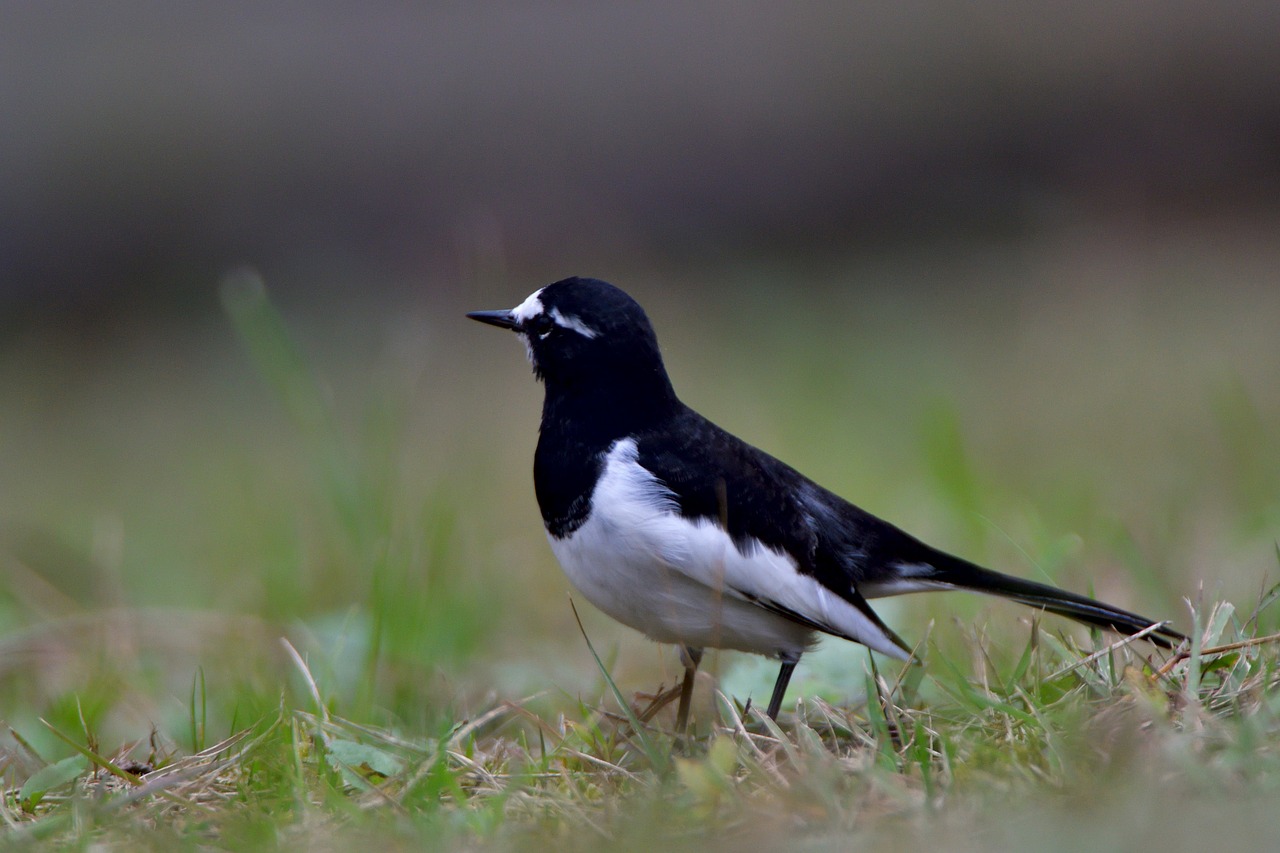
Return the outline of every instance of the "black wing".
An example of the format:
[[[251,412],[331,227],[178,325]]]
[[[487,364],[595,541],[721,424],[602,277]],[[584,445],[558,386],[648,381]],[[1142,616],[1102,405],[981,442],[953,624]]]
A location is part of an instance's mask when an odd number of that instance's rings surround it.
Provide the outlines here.
[[[759,544],[787,553],[800,571],[866,613],[877,625],[883,625],[867,605],[864,595],[932,589],[961,589],[1004,597],[1090,624],[1133,635],[1155,621],[1105,603],[1049,586],[994,572],[939,551],[821,487],[781,461],[735,437],[686,407],[672,429],[639,437],[639,462],[662,479],[675,495],[684,517],[714,520],[726,529],[742,553]],[[1185,640],[1183,634],[1163,626],[1149,637],[1154,644],[1169,647]]]
[[[897,531],[813,483],[788,465],[746,443],[686,407],[673,424],[659,432],[638,436],[638,462],[658,477],[675,496],[684,518],[711,520],[728,532],[736,548],[744,555],[761,546],[788,554],[799,572],[811,577],[864,614],[891,642],[909,654],[910,648],[878,618],[856,586],[865,573],[865,548],[875,548],[880,531],[877,525],[891,533]],[[817,625],[808,615],[794,613],[756,597],[759,604],[804,624],[844,637],[829,626]],[[840,505],[850,516],[828,525],[828,503]]]

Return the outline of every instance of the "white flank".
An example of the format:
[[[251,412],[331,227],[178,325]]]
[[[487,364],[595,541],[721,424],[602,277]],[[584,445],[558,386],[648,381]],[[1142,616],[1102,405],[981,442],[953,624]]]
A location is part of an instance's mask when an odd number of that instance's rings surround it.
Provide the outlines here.
[[[626,439],[616,442],[606,456],[604,470],[592,496],[590,515],[583,525],[563,540],[549,537],[552,548],[572,584],[600,610],[658,641],[700,647],[728,648],[772,656],[795,657],[813,643],[813,630],[752,602],[750,597],[770,602],[895,658],[906,658],[900,648],[863,613],[813,579],[798,572],[789,556],[756,543],[742,555],[724,530],[711,521],[682,519],[673,494],[637,461],[636,442]]]

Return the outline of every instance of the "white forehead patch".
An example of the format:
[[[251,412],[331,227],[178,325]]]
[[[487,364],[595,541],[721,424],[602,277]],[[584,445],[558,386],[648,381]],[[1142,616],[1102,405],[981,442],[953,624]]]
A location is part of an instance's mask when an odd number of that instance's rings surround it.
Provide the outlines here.
[[[599,333],[581,321],[577,316],[565,315],[555,308],[551,308],[550,316],[558,326],[572,330],[589,339],[593,339],[597,337]]]
[[[541,293],[544,288],[541,288],[534,292],[523,302],[515,308],[511,312],[513,318],[519,322],[523,323],[543,312],[543,306],[539,298]]]

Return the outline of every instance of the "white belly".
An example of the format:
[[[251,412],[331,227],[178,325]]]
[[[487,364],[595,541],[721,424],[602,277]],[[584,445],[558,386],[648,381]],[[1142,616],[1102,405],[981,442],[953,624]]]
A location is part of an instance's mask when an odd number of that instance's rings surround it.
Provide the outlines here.
[[[630,534],[595,514],[571,536],[561,540],[549,537],[553,550],[571,583],[586,599],[608,615],[660,642],[682,644],[696,648],[725,648],[773,656],[796,657],[813,643],[813,631],[725,590],[724,583],[708,585],[686,574],[687,566],[675,567],[650,548],[653,542],[631,530]],[[710,576],[726,574],[707,561],[698,574]],[[674,515],[671,522],[693,528],[693,524]]]
[[[587,600],[610,616],[658,641],[794,658],[814,642],[813,629],[756,604],[751,598],[770,602],[821,626],[901,658],[902,653],[857,609],[810,577],[799,573],[788,555],[760,545],[739,552],[726,532],[713,522],[681,518],[673,495],[637,461],[634,441],[618,441],[607,455],[604,472],[593,493],[590,514],[583,525],[562,540],[549,536],[552,548],[569,579]]]

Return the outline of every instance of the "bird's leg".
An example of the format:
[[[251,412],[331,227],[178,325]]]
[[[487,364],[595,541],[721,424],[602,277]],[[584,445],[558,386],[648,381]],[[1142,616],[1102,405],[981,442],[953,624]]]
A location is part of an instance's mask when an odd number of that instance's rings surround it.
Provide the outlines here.
[[[798,656],[793,660],[783,659],[767,711],[768,717],[776,722],[786,690],[794,670],[798,662]]]
[[[685,671],[678,704],[676,730],[679,736],[684,736],[687,727],[688,717],[696,672],[703,654],[703,649],[684,646],[680,646],[681,660],[685,667]]]

